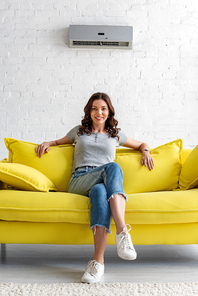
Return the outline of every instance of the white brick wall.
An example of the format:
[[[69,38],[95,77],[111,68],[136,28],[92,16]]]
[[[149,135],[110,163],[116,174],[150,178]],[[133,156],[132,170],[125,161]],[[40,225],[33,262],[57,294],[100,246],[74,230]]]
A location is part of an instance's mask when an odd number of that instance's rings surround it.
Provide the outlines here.
[[[85,0],[41,0],[27,1],[1,0],[0,5],[0,109],[0,159],[8,156],[3,140],[5,136],[33,142],[39,142],[64,136],[70,128],[79,123],[83,115],[83,108],[88,99],[93,92],[102,91],[109,94],[117,111],[117,117],[123,131],[130,137],[148,142],[153,147],[178,138],[183,138],[185,148],[192,147],[198,144],[198,36],[197,32],[198,24],[198,0],[129,0],[121,1],[115,0],[93,1]],[[68,28],[70,24],[127,25],[132,25],[134,29],[134,45],[132,51],[123,50],[73,49],[68,48]]]

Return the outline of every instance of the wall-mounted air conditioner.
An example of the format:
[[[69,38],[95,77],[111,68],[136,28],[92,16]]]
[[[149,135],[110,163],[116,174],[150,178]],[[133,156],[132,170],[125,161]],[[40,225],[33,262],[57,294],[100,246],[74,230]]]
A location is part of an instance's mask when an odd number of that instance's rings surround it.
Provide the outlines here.
[[[132,49],[133,26],[110,26],[88,25],[70,25],[69,30],[69,47],[76,48],[99,48]]]

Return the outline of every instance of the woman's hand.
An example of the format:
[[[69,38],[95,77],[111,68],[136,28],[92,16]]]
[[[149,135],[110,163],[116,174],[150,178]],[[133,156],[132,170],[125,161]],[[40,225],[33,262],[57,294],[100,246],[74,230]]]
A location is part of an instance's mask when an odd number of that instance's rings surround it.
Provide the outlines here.
[[[146,168],[148,165],[150,171],[151,170],[154,168],[154,161],[152,157],[153,156],[151,156],[149,151],[143,151],[142,154],[141,164],[145,166]]]
[[[67,144],[73,144],[69,139],[67,135],[66,136],[60,139],[48,142],[43,142],[43,143],[38,145],[36,148],[36,152],[38,156],[39,157],[41,158],[44,153],[48,153],[48,152],[50,148],[50,146],[64,145]]]
[[[42,142],[44,143],[40,144],[36,147],[36,152],[39,158],[41,158],[44,153],[48,153],[48,152],[50,148],[50,142]]]
[[[154,161],[151,155],[150,154],[150,148],[148,144],[135,140],[128,138],[124,145],[122,146],[126,147],[136,149],[143,153],[142,154],[141,164],[149,167],[149,170],[152,170],[154,167]]]

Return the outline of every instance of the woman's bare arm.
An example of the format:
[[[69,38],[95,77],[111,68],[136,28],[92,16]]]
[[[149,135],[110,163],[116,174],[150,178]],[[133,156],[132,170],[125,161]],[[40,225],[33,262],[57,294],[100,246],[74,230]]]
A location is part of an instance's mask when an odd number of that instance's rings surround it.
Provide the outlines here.
[[[146,168],[148,164],[148,166],[151,171],[154,167],[154,161],[151,155],[150,154],[150,147],[147,143],[141,142],[130,138],[129,137],[123,146],[126,147],[135,149],[140,151],[141,153],[142,151],[142,156],[141,163],[143,166],[144,164]]]
[[[36,148],[36,152],[38,156],[39,157],[41,158],[44,153],[48,153],[48,152],[50,148],[50,146],[55,146],[59,145],[72,144],[72,143],[69,139],[67,135],[66,136],[60,139],[52,141],[47,142],[43,142],[43,143],[38,145]]]

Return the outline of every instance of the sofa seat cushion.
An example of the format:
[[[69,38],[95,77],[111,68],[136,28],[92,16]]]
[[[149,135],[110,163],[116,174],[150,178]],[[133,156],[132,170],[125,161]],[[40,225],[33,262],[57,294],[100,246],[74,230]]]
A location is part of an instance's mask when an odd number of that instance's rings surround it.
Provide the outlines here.
[[[198,188],[185,191],[174,190],[176,191],[165,191],[142,193],[128,195],[128,201],[126,207],[126,219],[127,223],[136,224],[164,224],[187,223],[191,223],[198,222]]]
[[[10,190],[0,190],[0,220],[13,221],[40,222],[64,222],[82,224],[89,224],[90,220],[90,201],[88,197],[74,194],[59,192],[38,192]],[[198,189],[192,189],[187,191],[170,191],[146,193],[140,193],[128,195],[128,201],[126,205],[126,223],[133,224],[158,224],[191,223],[198,222]]]
[[[89,223],[90,207],[90,201],[88,197],[83,196],[74,194],[59,192],[36,192],[30,191],[8,190],[0,190],[0,220],[15,221],[38,222],[67,222],[84,224],[85,223]]]

